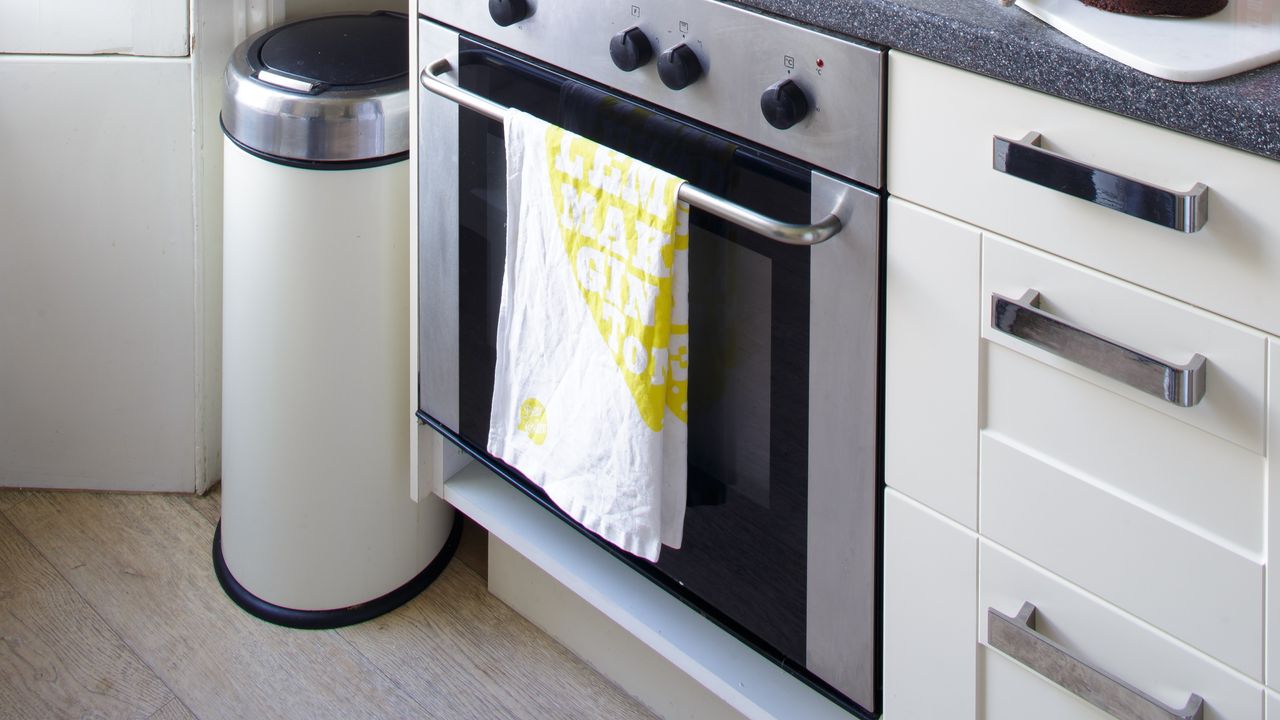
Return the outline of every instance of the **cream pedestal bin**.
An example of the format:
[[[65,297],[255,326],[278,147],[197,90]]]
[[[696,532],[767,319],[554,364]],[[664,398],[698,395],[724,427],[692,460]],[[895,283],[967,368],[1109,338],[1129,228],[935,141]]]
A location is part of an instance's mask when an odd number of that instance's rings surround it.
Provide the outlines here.
[[[360,152],[324,143],[345,131],[314,120],[316,111],[305,129],[313,137],[295,147],[269,146],[290,132],[263,128],[251,105],[264,90],[255,86],[234,96],[234,83],[258,83],[251,70],[239,72],[233,57],[223,118],[228,135],[224,140],[223,516],[214,543],[214,566],[226,592],[247,611],[269,621],[295,627],[336,627],[371,618],[412,598],[442,570],[458,541],[453,510],[433,495],[417,503],[409,497],[409,429],[412,417],[408,371],[408,161],[399,147],[385,138]],[[283,95],[300,106],[285,116],[307,117],[306,104],[339,101],[319,95]],[[375,128],[344,128],[363,141],[386,129],[387,118]],[[371,114],[367,108],[336,114],[338,121]],[[353,25],[331,35],[352,34],[363,26]],[[393,114],[396,107],[383,102],[378,111]]]

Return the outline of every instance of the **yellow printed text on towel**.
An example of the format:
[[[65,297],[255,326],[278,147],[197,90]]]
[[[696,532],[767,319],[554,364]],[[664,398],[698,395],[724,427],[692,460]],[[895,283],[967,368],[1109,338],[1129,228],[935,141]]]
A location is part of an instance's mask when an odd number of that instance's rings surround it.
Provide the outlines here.
[[[628,157],[556,128],[547,128],[548,172],[565,251],[582,296],[648,428],[660,432],[667,409],[681,422],[687,422],[688,342],[688,310],[673,291],[673,270],[679,253],[688,254],[687,209],[678,212],[675,198],[681,182]]]

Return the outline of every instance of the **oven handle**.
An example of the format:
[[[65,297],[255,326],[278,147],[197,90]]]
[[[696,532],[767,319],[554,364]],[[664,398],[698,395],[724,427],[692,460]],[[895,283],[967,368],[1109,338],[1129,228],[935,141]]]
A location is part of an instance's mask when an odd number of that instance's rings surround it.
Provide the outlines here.
[[[843,224],[834,213],[813,224],[795,224],[783,222],[757,212],[686,182],[680,186],[677,197],[690,205],[768,238],[790,245],[811,246],[825,241],[840,232]],[[508,108],[456,86],[444,82],[439,77],[453,69],[448,58],[441,58],[427,65],[420,74],[421,85],[431,92],[496,121],[502,122]]]

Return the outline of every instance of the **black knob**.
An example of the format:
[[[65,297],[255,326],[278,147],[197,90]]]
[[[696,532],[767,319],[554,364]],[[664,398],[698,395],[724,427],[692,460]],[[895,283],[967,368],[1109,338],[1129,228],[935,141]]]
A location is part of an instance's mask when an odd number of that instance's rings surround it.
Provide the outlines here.
[[[609,47],[611,59],[618,68],[626,72],[630,72],[648,63],[652,57],[653,51],[649,40],[637,26],[615,34],[612,38]]]
[[[685,44],[680,44],[662,53],[658,59],[658,69],[661,80],[669,88],[673,90],[681,90],[699,79],[702,73],[702,67],[694,51]]]
[[[802,89],[793,80],[784,80],[769,87],[762,95],[760,103],[762,113],[771,126],[781,130],[786,130],[801,121],[809,111],[808,99]]]
[[[527,0],[489,0],[489,11],[493,20],[500,26],[509,26],[526,18],[529,13]]]

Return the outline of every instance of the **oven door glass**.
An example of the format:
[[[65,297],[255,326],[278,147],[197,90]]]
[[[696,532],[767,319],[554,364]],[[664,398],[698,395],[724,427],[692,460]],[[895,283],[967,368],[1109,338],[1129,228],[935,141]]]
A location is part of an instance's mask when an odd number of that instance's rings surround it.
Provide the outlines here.
[[[689,498],[682,549],[664,548],[653,572],[668,585],[697,597],[735,631],[786,666],[804,667],[806,646],[806,569],[810,312],[810,249],[767,240],[696,209],[690,215],[690,317]],[[811,169],[514,58],[495,49],[462,38],[457,79],[463,88],[506,106],[516,107],[673,173],[733,201],[788,222],[809,222]],[[458,119],[458,194],[459,434],[477,448],[485,448],[493,386],[496,332],[505,247],[505,156],[502,124],[463,108]]]

